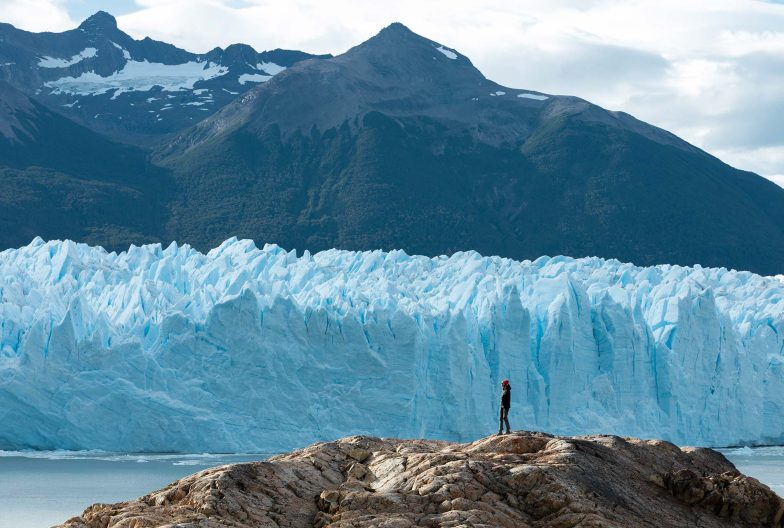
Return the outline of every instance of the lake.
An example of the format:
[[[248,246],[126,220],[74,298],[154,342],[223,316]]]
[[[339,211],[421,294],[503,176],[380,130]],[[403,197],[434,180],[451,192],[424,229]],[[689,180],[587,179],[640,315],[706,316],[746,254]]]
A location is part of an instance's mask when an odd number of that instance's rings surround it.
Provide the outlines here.
[[[719,449],[727,458],[731,460],[742,473],[756,478],[767,485],[776,492],[779,496],[784,497],[784,445],[774,447],[766,447],[750,448],[746,447],[734,449]]]
[[[199,454],[195,455],[75,453],[65,452],[34,452],[30,453],[0,452],[0,528],[45,528],[62,522],[80,513],[89,505],[97,502],[112,503],[137,497],[164,486],[182,477],[209,467],[229,463],[266,459],[269,455],[227,455]]]
[[[45,528],[79,514],[90,504],[98,502],[108,503],[131,499],[162,487],[184,476],[215,465],[266,459],[268,454],[244,455],[184,454],[125,454],[53,452],[0,452],[0,528]],[[766,483],[780,495],[784,496],[784,447],[764,447],[721,450],[741,471]]]

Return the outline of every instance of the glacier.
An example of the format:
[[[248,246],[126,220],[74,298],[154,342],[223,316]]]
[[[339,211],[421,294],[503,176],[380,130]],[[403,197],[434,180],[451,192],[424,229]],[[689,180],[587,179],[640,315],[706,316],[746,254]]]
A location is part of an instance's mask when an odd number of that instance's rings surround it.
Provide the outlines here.
[[[27,246],[0,253],[0,449],[90,449],[137,452],[252,452],[281,450],[350,434],[468,440],[496,431],[500,379],[512,380],[512,428],[539,429],[559,434],[602,433],[664,438],[681,444],[716,445],[784,444],[784,279],[722,269],[666,265],[646,267],[597,258],[544,257],[523,262],[466,252],[432,258],[393,251],[295,253],[269,244],[260,249],[251,241],[231,239],[204,255],[187,245],[147,245],[116,253],[68,241],[36,240]]]

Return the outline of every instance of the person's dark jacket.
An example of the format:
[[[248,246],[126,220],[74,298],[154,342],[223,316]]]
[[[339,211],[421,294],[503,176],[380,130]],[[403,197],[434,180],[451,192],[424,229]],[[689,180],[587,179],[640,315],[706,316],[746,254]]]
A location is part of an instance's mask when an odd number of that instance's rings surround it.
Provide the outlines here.
[[[511,401],[511,385],[507,385],[502,388],[501,404],[503,408],[509,409]]]

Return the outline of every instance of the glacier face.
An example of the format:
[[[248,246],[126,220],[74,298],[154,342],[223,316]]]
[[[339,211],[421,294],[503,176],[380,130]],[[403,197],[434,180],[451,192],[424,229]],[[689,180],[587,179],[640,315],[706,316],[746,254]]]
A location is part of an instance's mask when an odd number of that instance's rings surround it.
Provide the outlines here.
[[[664,438],[683,444],[784,443],[784,279],[718,269],[665,266],[643,268],[611,260],[558,257],[521,262],[469,252],[434,258],[411,256],[399,251],[296,253],[233,238],[205,255],[187,246],[143,246],[118,254],[80,244],[34,240],[28,247],[0,252],[0,449],[99,449],[115,451],[261,451],[284,449],[350,434],[470,439],[496,431],[499,380],[509,378],[513,387],[511,426],[561,434],[604,433]]]

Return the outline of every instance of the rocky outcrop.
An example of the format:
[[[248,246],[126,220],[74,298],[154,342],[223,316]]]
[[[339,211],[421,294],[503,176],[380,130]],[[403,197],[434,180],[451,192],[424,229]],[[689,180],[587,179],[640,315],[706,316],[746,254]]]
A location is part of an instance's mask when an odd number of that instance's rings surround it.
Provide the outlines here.
[[[61,528],[238,527],[383,527],[387,528],[500,526],[505,527],[784,527],[784,500],[756,480],[741,474],[720,453],[704,448],[680,448],[670,443],[609,436],[557,437],[539,433],[518,432],[465,444],[431,441],[353,437],[313,446],[261,462],[230,465],[209,469],[182,479],[161,490],[127,503],[91,506],[83,514],[64,523]]]

